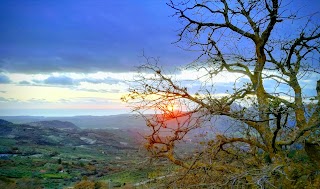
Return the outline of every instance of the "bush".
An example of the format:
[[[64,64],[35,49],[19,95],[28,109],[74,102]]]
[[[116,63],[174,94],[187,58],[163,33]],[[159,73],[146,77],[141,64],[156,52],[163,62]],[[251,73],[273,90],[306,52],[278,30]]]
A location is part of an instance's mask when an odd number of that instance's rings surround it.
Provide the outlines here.
[[[74,189],[95,189],[95,183],[93,181],[83,180],[79,182],[74,186]]]
[[[96,182],[88,180],[86,179],[88,178],[84,178],[83,180],[75,184],[74,189],[106,189],[108,187],[106,183],[101,181],[96,181]]]

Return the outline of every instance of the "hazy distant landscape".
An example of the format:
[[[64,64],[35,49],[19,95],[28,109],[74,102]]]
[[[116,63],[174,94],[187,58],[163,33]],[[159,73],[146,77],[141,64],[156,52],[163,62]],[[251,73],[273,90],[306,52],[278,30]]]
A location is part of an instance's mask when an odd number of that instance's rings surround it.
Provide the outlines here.
[[[148,167],[144,166],[147,161],[147,156],[143,146],[143,125],[141,121],[131,118],[127,115],[120,115],[118,116],[110,116],[96,117],[92,116],[70,117],[32,117],[28,116],[6,117],[0,117],[0,184],[1,188],[13,188],[20,184],[22,185],[17,187],[31,187],[60,188],[73,185],[86,177],[96,181],[100,180],[104,183],[108,183],[112,181],[112,185],[117,186],[121,186],[125,183],[132,184],[148,179],[148,173],[151,173],[155,168]]]
[[[144,120],[134,115],[126,114],[119,114],[121,115],[99,116],[82,116],[62,117],[58,117],[52,116],[48,117],[42,116],[0,116],[0,119],[2,119],[15,123],[27,123],[40,121],[57,120],[70,122],[76,125],[81,128],[86,128],[90,129],[99,128],[107,129],[126,128],[128,129],[133,128],[140,128],[140,129],[144,128],[145,124]]]
[[[172,167],[166,161],[155,163],[150,161],[150,157],[147,153],[144,146],[145,141],[144,137],[149,131],[145,125],[145,121],[140,117],[130,114],[120,114],[122,115],[102,116],[84,116],[62,117],[26,116],[0,116],[0,160],[2,169],[0,171],[0,186],[8,188],[15,188],[18,184],[29,186],[36,186],[48,188],[61,188],[74,185],[85,178],[116,187],[138,184],[158,175],[163,175],[162,170],[167,166]],[[189,134],[181,144],[183,150],[192,151],[200,134],[205,132],[205,126],[204,129]],[[153,166],[144,166],[151,162]],[[220,122],[225,120],[221,119]]]

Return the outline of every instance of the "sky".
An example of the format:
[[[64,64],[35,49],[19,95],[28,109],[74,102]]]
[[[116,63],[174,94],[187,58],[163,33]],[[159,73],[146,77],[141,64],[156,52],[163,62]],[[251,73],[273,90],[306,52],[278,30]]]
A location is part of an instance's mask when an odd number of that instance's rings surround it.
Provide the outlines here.
[[[125,80],[130,80],[135,73],[135,67],[142,64],[144,60],[141,56],[144,52],[147,56],[160,57],[160,64],[166,68],[183,65],[192,62],[198,54],[187,52],[172,43],[177,40],[177,30],[181,27],[178,23],[176,18],[172,16],[173,10],[165,4],[166,0],[91,0],[67,0],[63,1],[41,0],[0,0],[0,115],[72,116],[77,115],[105,115],[125,113],[131,112],[126,103],[120,102],[120,97],[127,93],[128,86]],[[231,84],[235,76],[225,75],[224,79],[217,78],[217,85],[223,87],[227,84]],[[183,72],[177,77],[184,78],[192,77],[193,73]],[[315,1],[311,8],[315,10],[320,9],[319,2]],[[304,1],[296,1],[300,3]]]

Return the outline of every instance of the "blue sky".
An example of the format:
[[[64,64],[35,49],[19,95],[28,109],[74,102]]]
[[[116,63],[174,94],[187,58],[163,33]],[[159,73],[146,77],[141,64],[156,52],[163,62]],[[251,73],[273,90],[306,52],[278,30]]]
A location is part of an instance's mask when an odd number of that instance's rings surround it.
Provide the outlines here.
[[[143,51],[148,56],[160,57],[161,65],[167,68],[183,65],[189,63],[196,58],[198,54],[185,51],[172,44],[177,38],[177,31],[180,27],[176,18],[171,16],[174,12],[166,5],[164,0],[66,0],[40,0],[0,0],[0,115],[43,115],[47,116],[66,115],[99,115],[125,113],[129,111],[125,104],[119,100],[122,95],[126,93],[127,86],[125,80],[131,78],[136,66],[144,62],[141,56]],[[303,11],[313,12],[320,9],[319,1],[313,0],[312,7],[303,1],[296,0],[294,6],[301,6]],[[217,86],[225,87],[225,83],[231,83],[234,77],[230,77],[226,80],[220,78]],[[185,75],[181,74],[180,78],[189,77],[193,74]]]

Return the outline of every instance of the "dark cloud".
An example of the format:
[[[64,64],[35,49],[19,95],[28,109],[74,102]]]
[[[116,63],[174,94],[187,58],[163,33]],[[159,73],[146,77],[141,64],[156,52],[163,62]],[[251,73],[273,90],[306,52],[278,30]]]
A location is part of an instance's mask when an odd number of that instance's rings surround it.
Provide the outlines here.
[[[128,62],[125,62],[114,59],[108,59],[108,57],[102,58],[101,59],[88,57],[81,59],[77,59],[77,58],[66,60],[62,58],[52,57],[40,57],[36,58],[23,58],[21,59],[15,58],[3,60],[0,60],[0,70],[2,70],[14,73],[41,73],[64,72],[71,72],[92,73],[100,71],[115,72],[126,72],[134,70],[134,67],[138,65],[138,61],[136,61],[136,64]]]
[[[178,39],[177,30],[183,26],[178,24],[177,17],[170,17],[175,11],[168,7],[164,1],[134,1],[130,0],[112,1],[87,1],[69,0],[62,3],[58,1],[12,1],[0,1],[0,70],[11,72],[30,73],[73,72],[84,72],[84,73],[101,71],[118,72],[124,72],[133,71],[135,66],[145,62],[140,57],[144,49],[146,56],[161,57],[160,63],[166,69],[189,63],[199,56],[199,52],[185,51],[171,43]],[[296,0],[293,4],[306,10],[298,12],[304,13],[308,9],[314,9],[310,12],[318,11],[319,2],[315,0],[309,3],[317,6],[303,6],[306,2]],[[293,23],[287,26],[295,26]],[[178,43],[183,47],[185,45]]]
[[[74,79],[70,77],[64,76],[51,76],[43,80],[32,80],[32,82],[24,81],[19,82],[19,84],[26,85],[32,85],[32,83],[36,84],[37,85],[44,85],[42,84],[49,85],[72,85],[78,85],[82,82],[86,82],[94,84],[103,84],[101,83],[108,84],[118,84],[124,81],[117,79],[109,77],[101,79],[90,78]]]
[[[6,84],[11,83],[11,80],[9,79],[10,78],[4,75],[0,74],[0,84]]]
[[[45,85],[46,84],[55,85],[72,85],[74,84],[73,79],[65,76],[57,77],[52,76],[44,80]]]
[[[140,65],[143,48],[147,56],[154,56],[167,57],[162,63],[169,66],[184,64],[187,60],[188,54],[170,44],[176,40],[175,26],[176,21],[170,17],[173,11],[162,2],[150,1],[132,1],[128,0],[120,1],[78,1],[70,0],[62,4],[55,1],[39,1],[35,2],[25,1],[0,1],[0,34],[0,70],[5,70],[9,72],[30,73],[73,72],[95,72],[99,71],[120,72],[133,71],[135,66]]]
[[[7,102],[8,100],[2,97],[0,97],[0,102]]]
[[[19,84],[24,85],[30,85],[31,83],[27,81],[20,81]]]
[[[3,97],[0,97],[0,102],[12,102],[13,100],[12,99],[8,99]]]

